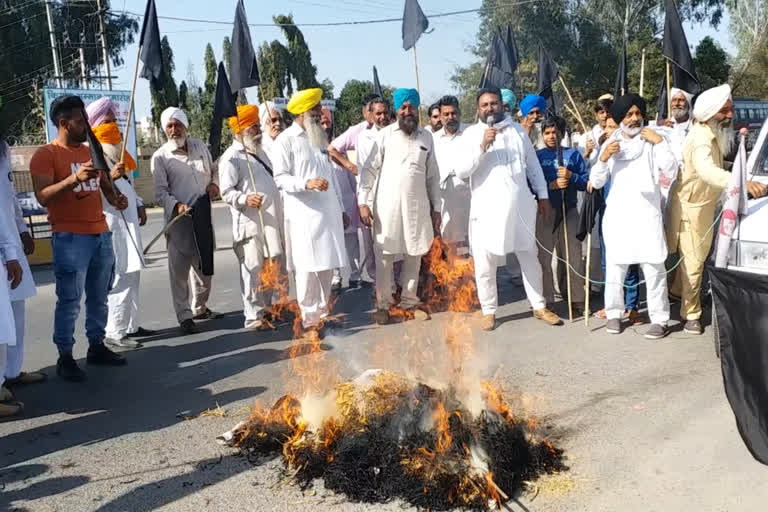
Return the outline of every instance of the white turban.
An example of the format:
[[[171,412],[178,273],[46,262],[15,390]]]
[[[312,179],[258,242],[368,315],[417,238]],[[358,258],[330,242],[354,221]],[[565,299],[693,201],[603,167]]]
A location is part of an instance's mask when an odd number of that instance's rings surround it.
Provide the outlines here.
[[[703,123],[708,121],[720,111],[731,98],[731,88],[727,83],[723,85],[709,89],[700,94],[696,102],[693,113],[696,120]]]
[[[692,102],[693,94],[690,93],[684,90],[678,88],[672,87],[671,90],[671,95],[670,100],[675,98],[678,94],[683,94],[688,104],[689,108],[692,106]]]
[[[259,116],[262,132],[268,132],[268,128],[270,127],[271,115],[271,111],[276,109],[274,103],[270,101],[267,101],[259,105]]]
[[[184,111],[176,107],[168,107],[162,112],[161,117],[161,122],[162,128],[164,131],[168,123],[172,119],[176,119],[188,129],[189,123],[187,116]]]

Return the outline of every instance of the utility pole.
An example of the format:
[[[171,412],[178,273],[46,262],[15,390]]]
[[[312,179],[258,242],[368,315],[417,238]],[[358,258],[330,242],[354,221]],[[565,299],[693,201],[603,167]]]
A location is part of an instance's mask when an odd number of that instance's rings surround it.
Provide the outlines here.
[[[81,72],[81,88],[88,89],[88,82],[86,74],[85,53],[84,48],[81,41],[81,45],[79,48],[79,56]]]
[[[60,63],[58,57],[58,45],[53,26],[53,19],[51,9],[51,1],[45,1],[47,20],[49,31],[52,53],[54,67],[57,83],[59,88],[63,87]]]
[[[110,90],[112,90],[112,83],[110,66],[106,32],[105,30],[104,17],[106,10],[102,8],[102,0],[97,0],[98,16],[102,50],[105,68],[106,74],[105,72],[108,88]]]

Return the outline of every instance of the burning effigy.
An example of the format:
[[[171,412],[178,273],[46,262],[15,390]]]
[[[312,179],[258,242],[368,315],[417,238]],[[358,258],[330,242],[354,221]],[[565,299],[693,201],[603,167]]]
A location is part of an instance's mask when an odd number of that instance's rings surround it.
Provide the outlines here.
[[[376,503],[400,499],[414,506],[434,510],[446,510],[458,507],[475,510],[487,510],[494,504],[500,505],[523,490],[525,484],[543,474],[566,470],[561,450],[539,436],[535,422],[516,417],[495,386],[485,381],[476,403],[463,402],[457,389],[436,389],[390,372],[376,370],[366,372],[355,380],[338,385],[331,393],[323,396],[308,395],[303,400],[286,394],[270,408],[254,410],[249,418],[222,437],[222,441],[237,448],[249,458],[279,455],[283,458],[286,473],[300,486],[307,487],[316,479],[322,479],[325,488],[344,494],[351,500]]]
[[[255,406],[249,418],[218,438],[220,442],[236,449],[254,463],[268,457],[281,457],[287,478],[304,489],[321,479],[326,489],[346,495],[352,501],[379,503],[399,500],[423,509],[444,510],[459,508],[483,511],[502,504],[520,494],[538,476],[566,470],[563,452],[544,437],[536,420],[513,410],[511,399],[494,383],[477,378],[477,348],[473,340],[470,311],[477,305],[471,259],[457,260],[434,247],[428,258],[433,280],[427,287],[435,310],[449,311],[446,322],[433,322],[431,327],[404,335],[395,354],[390,351],[391,343],[375,344],[369,355],[387,369],[367,370],[353,380],[339,381],[338,362],[329,358],[321,341],[294,341],[289,350],[291,368],[285,384],[289,390],[270,407]],[[391,358],[388,362],[379,352],[389,352]]]

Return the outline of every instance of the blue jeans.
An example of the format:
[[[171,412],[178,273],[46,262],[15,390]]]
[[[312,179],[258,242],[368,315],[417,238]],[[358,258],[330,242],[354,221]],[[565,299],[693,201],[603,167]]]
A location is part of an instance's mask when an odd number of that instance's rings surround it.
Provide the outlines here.
[[[68,233],[54,233],[52,238],[53,258],[57,300],[55,310],[53,341],[57,346],[60,353],[70,353],[75,342],[74,337],[75,323],[79,315],[82,296],[85,290],[86,317],[85,321],[86,335],[90,345],[103,343],[108,315],[107,297],[113,278],[115,260],[112,245],[112,232],[106,232],[101,234],[87,235]]]

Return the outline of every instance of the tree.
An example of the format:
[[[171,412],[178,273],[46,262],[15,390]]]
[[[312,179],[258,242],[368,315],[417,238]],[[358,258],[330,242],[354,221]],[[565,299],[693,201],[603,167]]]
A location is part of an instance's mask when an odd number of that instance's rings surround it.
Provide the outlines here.
[[[41,89],[45,86],[55,86],[53,64],[44,2],[2,2],[0,9],[0,74],[0,96],[3,100],[3,108],[0,114],[0,133],[7,135],[11,143],[39,143],[44,141],[44,116]],[[88,75],[97,75],[102,57],[101,50],[96,37],[98,23],[95,4],[91,2],[52,2],[51,6],[55,36],[58,42],[64,86],[76,86],[80,75],[79,48],[84,39],[86,71]],[[107,40],[110,60],[115,67],[123,65],[123,51],[133,41],[139,26],[136,20],[129,15],[111,12],[105,18]],[[110,2],[105,0],[106,9],[110,8]]]
[[[185,81],[183,79],[179,86],[179,107],[186,111],[188,108],[187,97],[188,99],[188,87]]]
[[[317,87],[319,85],[316,77],[317,69],[312,63],[311,53],[307,45],[302,32],[294,23],[292,15],[279,15],[272,18],[274,23],[279,25],[288,42],[288,50],[290,55],[289,68],[290,73],[296,82],[296,88],[300,90]]]
[[[326,78],[318,85],[323,91],[322,99],[333,99],[334,97],[333,93],[334,89],[334,85],[330,79]]]
[[[361,81],[352,79],[346,82],[336,101],[336,111],[334,117],[334,121],[336,133],[343,133],[348,127],[361,121],[362,117],[361,111],[365,97],[373,92],[373,83],[370,81]],[[383,86],[382,91],[386,100],[392,105],[392,100],[393,88],[388,86]]]
[[[290,82],[290,73],[288,70],[288,63],[290,59],[288,50],[279,41],[275,40],[270,43],[262,43],[259,48],[257,57],[258,61],[261,82],[258,89],[259,97],[260,102],[271,100],[276,97],[281,97],[292,94],[292,88]]]
[[[703,89],[710,88],[719,85],[728,81],[730,71],[729,56],[711,37],[707,36],[700,42],[695,51],[694,62],[695,69]]]
[[[766,90],[765,80],[766,62],[768,62],[768,0],[729,0],[728,5],[731,22],[731,33],[738,46],[738,51],[733,68],[733,73],[731,79],[733,90],[741,95],[763,97]]]
[[[150,87],[152,98],[152,115],[153,123],[161,129],[165,128],[160,125],[160,115],[167,107],[179,105],[179,93],[173,75],[175,68],[172,49],[166,35],[161,39],[161,52],[163,65],[159,79],[150,81]]]
[[[230,67],[231,45],[230,37],[226,36],[225,37],[222,44],[222,51],[223,61],[225,65],[225,69],[228,75],[230,74]]]

